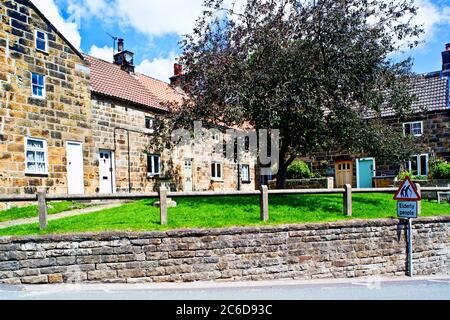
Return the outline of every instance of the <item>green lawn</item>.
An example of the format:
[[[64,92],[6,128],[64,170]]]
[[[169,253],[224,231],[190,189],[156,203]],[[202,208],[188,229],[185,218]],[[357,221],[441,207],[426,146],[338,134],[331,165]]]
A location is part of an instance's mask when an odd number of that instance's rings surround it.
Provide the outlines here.
[[[342,195],[314,195],[270,196],[270,220],[267,224],[259,221],[259,197],[182,198],[177,200],[178,207],[169,209],[169,226],[159,226],[159,209],[153,206],[154,200],[145,200],[132,203],[116,208],[81,216],[66,218],[50,222],[48,229],[44,232],[40,232],[37,224],[12,227],[0,231],[0,236],[16,235],[90,232],[103,231],[131,231],[162,230],[182,228],[201,228],[277,224],[282,224],[316,222],[327,222],[350,219],[374,219],[396,217],[396,202],[392,200],[393,196],[384,194],[355,194],[353,198],[353,218],[343,216],[342,201]],[[447,203],[439,205],[435,202],[423,201],[423,216],[444,215],[450,215],[450,207]]]
[[[32,206],[29,206],[9,209],[9,210],[0,211],[0,222],[16,220],[37,217],[39,216],[38,208],[36,204]],[[48,214],[51,215],[72,210],[81,209],[88,206],[77,202],[69,201],[63,201],[61,202],[53,202],[48,204]]]

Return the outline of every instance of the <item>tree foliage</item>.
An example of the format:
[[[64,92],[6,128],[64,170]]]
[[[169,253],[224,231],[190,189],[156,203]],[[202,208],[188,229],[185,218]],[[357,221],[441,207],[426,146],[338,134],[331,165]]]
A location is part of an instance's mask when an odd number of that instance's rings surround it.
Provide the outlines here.
[[[205,0],[204,11],[191,35],[186,35],[182,42],[183,52],[180,61],[185,68],[184,87],[191,99],[173,111],[170,128],[191,126],[193,119],[236,126],[247,123],[258,129],[280,129],[280,144],[279,187],[283,186],[288,167],[296,157],[337,149],[369,154],[398,161],[407,158],[413,145],[409,139],[403,139],[401,130],[386,123],[381,117],[383,110],[389,109],[399,117],[407,117],[411,112],[412,97],[408,93],[407,80],[411,75],[411,60],[393,62],[390,57],[403,46],[410,47],[417,45],[416,37],[420,34],[421,28],[410,23],[417,10],[410,0],[336,0],[250,0],[241,8],[227,7],[223,0]],[[396,149],[389,147],[395,143]]]

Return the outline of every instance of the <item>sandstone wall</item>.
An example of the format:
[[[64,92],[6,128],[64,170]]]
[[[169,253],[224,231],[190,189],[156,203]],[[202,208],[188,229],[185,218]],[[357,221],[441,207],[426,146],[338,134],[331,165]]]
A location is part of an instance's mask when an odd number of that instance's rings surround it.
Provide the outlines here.
[[[46,188],[51,193],[63,194],[67,192],[66,141],[82,142],[84,155],[85,192],[91,193],[95,190],[97,181],[96,176],[95,154],[92,138],[89,83],[89,70],[86,64],[56,32],[29,6],[27,1],[11,1],[1,1],[0,8],[0,194],[36,193],[37,188]],[[48,175],[25,175],[25,137],[45,139],[48,145]],[[32,72],[46,76],[46,99],[32,98],[31,79]],[[48,33],[48,54],[35,49],[34,33],[38,29]]]
[[[318,224],[201,230],[178,230],[165,232],[64,235],[32,237],[0,238],[0,283],[17,284],[92,282],[120,282],[124,283],[198,281],[219,280],[225,281],[242,280],[343,278],[384,275],[389,276],[401,276],[405,275],[406,255],[405,230],[398,226],[398,220],[373,220]],[[414,220],[414,275],[450,274],[450,216]]]
[[[415,138],[421,154],[428,154],[431,162],[433,156],[450,161],[450,110],[437,111],[431,112],[424,115],[418,115],[408,120],[408,122],[423,121],[423,136]],[[343,158],[353,160],[353,165],[354,169],[353,176],[353,185],[355,188],[357,183],[356,176],[356,159],[359,158],[371,157],[371,155],[365,154],[353,154],[340,150],[312,155],[312,161],[313,171],[318,172],[325,176],[327,175],[327,169],[331,167],[334,171],[336,161]],[[377,174],[392,176],[396,176],[399,172],[400,164],[389,161],[382,161],[376,158],[376,166]],[[383,181],[376,181],[377,186],[384,187],[390,184],[392,180],[388,178]],[[396,118],[386,119],[396,126],[401,126]]]
[[[211,165],[212,157],[208,155],[212,148],[207,146],[202,154],[188,154],[181,148],[175,151],[165,150],[161,155],[162,175],[158,177],[147,177],[147,152],[153,154],[151,148],[149,148],[152,137],[151,130],[145,129],[145,116],[156,117],[155,112],[150,109],[127,104],[122,102],[97,95],[92,96],[92,110],[94,122],[93,131],[96,150],[102,149],[115,151],[115,164],[116,192],[128,192],[128,138],[127,131],[122,129],[130,130],[130,136],[131,182],[132,192],[151,192],[156,190],[162,182],[170,182],[179,192],[184,190],[185,169],[184,164],[184,159],[192,159],[193,183],[194,191],[221,190],[238,190],[238,165],[219,156],[219,160],[223,165],[223,181],[211,181]],[[255,190],[255,175],[254,160],[248,159],[245,163],[251,165],[251,183],[241,185],[241,190]]]

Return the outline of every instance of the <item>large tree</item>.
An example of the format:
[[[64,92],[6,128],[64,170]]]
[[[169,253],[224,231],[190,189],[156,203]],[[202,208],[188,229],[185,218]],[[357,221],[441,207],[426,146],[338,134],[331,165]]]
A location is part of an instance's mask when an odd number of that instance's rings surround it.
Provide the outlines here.
[[[416,11],[412,1],[396,0],[250,0],[242,7],[227,4],[222,0],[205,0],[205,9],[192,34],[185,37],[182,43],[183,51],[180,61],[184,68],[183,84],[191,99],[174,111],[170,128],[190,126],[192,119],[235,126],[248,123],[257,129],[280,129],[280,161],[278,171],[278,188],[284,188],[287,168],[296,157],[337,149],[369,154],[399,161],[407,158],[412,145],[410,140],[403,138],[401,130],[385,123],[381,117],[383,110],[390,109],[400,118],[409,115],[413,98],[408,93],[407,80],[411,75],[411,61],[393,61],[389,58],[402,47],[414,47],[421,28],[411,23]],[[387,148],[395,142],[398,148]]]

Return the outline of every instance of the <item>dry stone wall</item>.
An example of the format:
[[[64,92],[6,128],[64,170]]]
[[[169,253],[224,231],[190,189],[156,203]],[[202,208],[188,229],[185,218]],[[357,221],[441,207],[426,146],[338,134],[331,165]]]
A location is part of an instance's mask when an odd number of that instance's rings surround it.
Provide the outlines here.
[[[401,276],[405,274],[406,256],[405,229],[398,225],[398,220],[375,220],[317,224],[201,230],[179,230],[163,232],[133,233],[116,233],[30,237],[0,238],[0,284],[27,284],[93,282],[133,283],[156,282],[227,281],[286,279],[308,279],[376,276]],[[421,275],[450,274],[450,216],[415,220],[414,225],[414,274]]]

